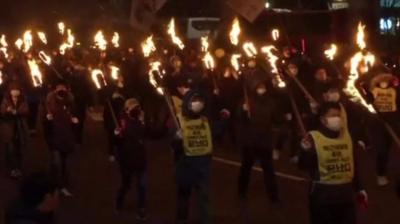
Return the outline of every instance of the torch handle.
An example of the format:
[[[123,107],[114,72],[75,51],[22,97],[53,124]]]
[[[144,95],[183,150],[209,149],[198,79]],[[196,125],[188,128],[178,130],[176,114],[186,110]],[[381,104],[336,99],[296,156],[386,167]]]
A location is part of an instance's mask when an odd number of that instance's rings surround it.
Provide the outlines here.
[[[249,98],[248,89],[247,90],[246,85],[244,82],[243,87],[244,101],[247,106],[247,112],[248,118],[251,118],[251,111]]]
[[[64,78],[56,69],[53,65],[49,65],[49,66],[57,76],[58,78],[63,80]]]
[[[111,103],[110,99],[107,99],[107,105],[109,108],[113,121],[117,129],[118,127],[119,129],[119,123],[116,116],[115,112],[111,104]]]
[[[163,88],[164,96],[166,102],[171,116],[175,125],[177,129],[180,129],[180,125],[176,115],[173,103],[171,99],[171,97],[169,93],[166,89],[167,88]]]
[[[302,91],[305,95],[307,99],[314,103],[318,103],[317,102],[314,97],[310,94],[306,88],[300,81],[300,80],[297,79],[297,77],[291,75],[290,77],[294,80],[297,85]]]
[[[301,116],[296,103],[291,92],[289,92],[289,96],[291,104],[293,111],[294,114],[299,127],[301,132],[302,136],[306,136],[307,135],[307,131],[305,127],[304,123]]]

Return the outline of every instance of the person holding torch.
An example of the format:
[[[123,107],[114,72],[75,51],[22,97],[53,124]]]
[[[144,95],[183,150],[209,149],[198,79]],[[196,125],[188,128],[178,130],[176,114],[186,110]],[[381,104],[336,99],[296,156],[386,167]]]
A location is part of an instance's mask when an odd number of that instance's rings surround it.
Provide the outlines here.
[[[344,119],[342,116],[340,104],[331,102],[321,104],[319,111],[319,126],[316,130],[308,132],[308,136],[304,137],[301,143],[302,151],[300,157],[300,167],[309,171],[311,178],[309,200],[310,219],[312,224],[356,224],[356,198],[360,206],[367,207],[368,199],[367,193],[363,189],[358,174],[357,155],[354,149],[353,139],[348,131],[345,127]]]

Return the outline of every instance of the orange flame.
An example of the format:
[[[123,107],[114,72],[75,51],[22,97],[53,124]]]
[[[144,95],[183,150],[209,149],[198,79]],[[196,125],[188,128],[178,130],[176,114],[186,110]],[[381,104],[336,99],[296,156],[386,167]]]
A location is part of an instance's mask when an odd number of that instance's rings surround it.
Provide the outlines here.
[[[153,62],[152,62],[149,64],[150,68],[148,75],[149,75],[149,81],[151,85],[155,88],[160,95],[164,95],[164,91],[163,91],[162,87],[160,87],[156,79],[155,74],[161,78],[162,78],[163,75],[160,69],[161,65],[161,62],[157,61]]]
[[[33,39],[32,34],[30,30],[27,30],[23,35],[24,46],[24,50],[23,50],[25,53],[29,51],[31,48],[33,44]]]
[[[95,46],[99,49],[103,51],[105,51],[107,48],[107,41],[105,39],[103,32],[100,30],[99,30],[94,37]]]
[[[39,32],[41,31],[37,32],[37,34],[42,43],[44,43],[46,46],[48,42],[47,43],[47,38],[45,33],[43,32]]]
[[[277,51],[277,49],[272,45],[268,46],[262,47],[261,51],[266,54],[271,67],[272,68],[271,73],[274,74],[275,74],[275,79],[278,83],[278,87],[281,88],[287,87],[286,86],[286,84],[282,79],[276,64],[277,60],[278,62],[278,57],[275,55],[274,55],[272,51]]]
[[[120,36],[118,32],[114,32],[112,39],[112,41],[111,41],[113,45],[115,48],[119,48],[120,44],[119,46]]]
[[[337,46],[335,44],[331,44],[331,47],[328,49],[324,51],[324,53],[329,60],[333,60],[337,52]]]
[[[99,75],[102,81],[104,86],[106,86],[105,78],[103,73],[102,70],[98,69],[93,69],[91,73],[91,76],[92,80],[94,83],[97,89],[101,89],[102,88],[102,84],[99,80]]]
[[[239,54],[233,54],[231,57],[231,64],[233,68],[237,71],[241,70],[240,69],[240,64],[239,59],[243,56]]]
[[[51,57],[47,55],[44,51],[40,51],[38,55],[39,59],[43,61],[45,64],[50,65],[52,61]]]
[[[150,56],[152,52],[155,52],[156,51],[156,47],[153,41],[153,37],[152,35],[148,37],[141,45],[143,53],[146,58]]]
[[[185,46],[180,38],[176,35],[175,26],[175,22],[174,18],[172,18],[168,26],[168,28],[167,32],[171,37],[173,43],[178,46],[179,49],[183,50],[185,47]]]
[[[230,33],[230,40],[233,45],[237,46],[239,43],[239,38],[241,31],[239,20],[238,18],[235,18],[232,24],[232,27]]]
[[[247,42],[243,44],[243,49],[247,56],[250,57],[255,57],[258,53],[258,52],[254,44],[255,43],[249,42]]]
[[[278,29],[273,29],[271,32],[272,38],[275,42],[276,41],[279,39],[280,35],[280,33]]]
[[[27,60],[31,75],[34,87],[37,87],[42,86],[43,83],[42,78],[42,74],[37,63],[35,59],[29,59],[31,60]]]

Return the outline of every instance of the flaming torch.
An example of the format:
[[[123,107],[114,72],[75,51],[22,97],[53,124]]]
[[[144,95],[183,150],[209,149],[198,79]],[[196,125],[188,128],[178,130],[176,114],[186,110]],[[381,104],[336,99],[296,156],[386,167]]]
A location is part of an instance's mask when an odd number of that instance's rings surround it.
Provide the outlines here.
[[[252,58],[256,57],[258,53],[257,49],[254,44],[255,43],[249,42],[245,42],[247,43],[244,43],[242,47],[247,56],[247,57]]]
[[[95,46],[99,49],[103,51],[105,51],[107,48],[107,41],[106,41],[103,33],[100,29],[95,35],[94,38]]]
[[[23,42],[24,41],[20,38],[16,40],[15,45],[19,51],[20,50],[22,49]]]
[[[152,35],[148,37],[141,45],[143,53],[146,58],[150,56],[151,54],[152,53],[156,51],[156,49],[155,45],[153,41],[153,37]]]
[[[111,41],[113,45],[115,48],[119,48],[120,44],[119,45],[120,37],[120,36],[118,32],[114,32],[112,39],[112,41]]]
[[[68,29],[67,32],[67,38],[66,42],[62,43],[60,47],[59,48],[60,54],[63,55],[64,55],[66,50],[68,49],[72,49],[74,46],[75,42],[75,38],[73,34],[72,33],[71,29]]]
[[[233,45],[237,46],[239,43],[239,38],[241,31],[239,20],[238,18],[235,18],[232,24],[232,27],[230,33],[230,40]]]
[[[239,72],[240,70],[240,61],[239,61],[242,56],[241,54],[233,54],[231,57],[231,63],[232,67],[236,70],[235,71]]]
[[[163,95],[168,107],[171,116],[176,127],[177,128],[181,127],[180,126],[174,110],[173,102],[169,93],[167,89],[163,88],[159,83],[159,81],[163,79],[163,73],[165,73],[161,71],[161,62],[157,61],[155,61],[149,63],[150,68],[148,73],[149,77],[149,81],[151,85],[155,88],[160,95]]]
[[[6,59],[8,58],[7,47],[8,49],[8,44],[6,40],[6,36],[5,35],[1,35],[0,42],[1,47],[0,50],[3,54]]]
[[[183,50],[185,46],[180,38],[176,35],[175,26],[175,20],[172,18],[168,26],[168,28],[167,32],[171,37],[173,43],[181,50]]]
[[[39,38],[43,44],[47,45],[48,41],[47,43],[47,38],[45,33],[43,32],[37,32],[37,34]]]
[[[111,76],[113,80],[118,80],[119,75],[120,71],[120,68],[116,66],[112,65],[109,66],[111,72]]]
[[[101,89],[103,87],[101,86],[106,86],[107,84],[105,80],[105,77],[103,72],[101,71],[103,70],[97,69],[93,69],[91,73],[91,76],[92,80],[94,83],[97,89]],[[101,80],[101,81],[99,80],[100,78]]]
[[[37,63],[35,59],[29,59],[31,60],[27,60],[31,75],[34,87],[38,87],[42,86],[43,83],[42,78],[42,74]]]
[[[278,29],[273,29],[271,32],[272,38],[275,42],[276,41],[279,39],[280,35],[280,33]]]
[[[62,35],[64,35],[65,31],[65,26],[64,22],[59,22],[58,25],[59,33]]]
[[[286,87],[286,83],[283,81],[276,64],[277,60],[278,62],[278,57],[273,54],[272,52],[273,50],[277,51],[276,47],[271,45],[269,46],[262,47],[261,51],[266,54],[271,67],[272,68],[271,73],[274,74],[275,74],[275,80],[277,81],[279,89],[280,88],[284,88]]]
[[[51,65],[52,60],[51,57],[48,56],[44,51],[40,51],[38,55],[39,59],[45,63],[47,65]]]
[[[30,30],[27,30],[23,35],[24,50],[23,50],[26,54],[29,51],[33,44],[33,39],[32,34]]]
[[[364,31],[365,27],[362,23],[359,23],[358,28],[357,38],[356,38],[360,51],[355,54],[350,60],[351,64],[350,73],[346,86],[344,90],[351,98],[354,101],[361,103],[368,111],[372,113],[376,113],[376,111],[372,105],[368,104],[356,86],[356,82],[360,77],[360,70],[359,72],[360,65],[365,65],[368,69],[368,66],[372,66],[375,61],[375,57],[369,52],[362,52],[366,49],[366,44],[364,39],[365,35]]]
[[[325,56],[330,60],[332,61],[332,59],[333,61],[337,52],[337,46],[335,44],[331,44],[330,48],[324,51]]]

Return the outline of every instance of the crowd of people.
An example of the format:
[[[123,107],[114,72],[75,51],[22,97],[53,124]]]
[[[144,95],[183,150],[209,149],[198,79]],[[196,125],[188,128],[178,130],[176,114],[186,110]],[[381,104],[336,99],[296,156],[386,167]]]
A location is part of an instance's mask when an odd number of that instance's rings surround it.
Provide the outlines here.
[[[0,60],[1,80],[1,139],[4,145],[7,170],[10,178],[19,179],[29,176],[21,183],[21,200],[7,211],[6,224],[27,223],[54,224],[53,210],[57,207],[59,194],[70,197],[68,176],[73,175],[68,166],[69,155],[84,142],[83,132],[87,114],[102,104],[104,128],[108,138],[107,156],[111,162],[118,162],[121,180],[119,189],[115,196],[115,209],[118,214],[123,210],[126,196],[134,179],[137,190],[137,219],[144,222],[147,218],[146,177],[147,163],[145,143],[148,139],[167,137],[174,156],[177,190],[177,208],[176,223],[187,224],[192,193],[198,194],[198,223],[211,223],[209,190],[213,148],[224,146],[240,148],[242,161],[237,183],[237,193],[241,201],[247,201],[252,168],[258,160],[263,170],[266,193],[272,203],[280,203],[279,187],[276,178],[273,160],[278,160],[281,150],[288,148],[291,158],[289,162],[310,173],[310,219],[312,224],[356,224],[356,202],[367,203],[368,197],[359,174],[362,170],[358,167],[359,150],[373,149],[377,152],[376,163],[377,186],[386,186],[389,182],[387,169],[390,149],[398,143],[395,137],[399,131],[399,78],[381,63],[370,69],[360,66],[359,70],[367,79],[358,81],[367,101],[379,112],[373,115],[363,105],[352,101],[343,91],[347,78],[321,57],[312,59],[290,47],[280,49],[278,66],[286,85],[284,89],[280,87],[269,70],[265,70],[264,62],[254,58],[245,59],[240,71],[235,70],[222,49],[215,52],[217,68],[212,71],[205,69],[199,51],[193,48],[178,53],[172,50],[164,52],[162,64],[166,72],[162,82],[165,96],[160,96],[148,80],[148,64],[138,51],[113,49],[100,53],[78,49],[69,50],[65,55],[52,54],[54,64],[38,63],[43,72],[43,85],[34,87],[27,60],[38,55],[34,49],[27,53],[15,51]],[[21,168],[29,137],[44,137],[51,156],[50,175],[25,175]],[[101,69],[105,73],[103,85],[98,89],[93,83],[89,67]],[[109,69],[109,65],[116,65],[121,69],[118,78],[112,78]],[[38,127],[42,127],[43,132],[37,132]]]

